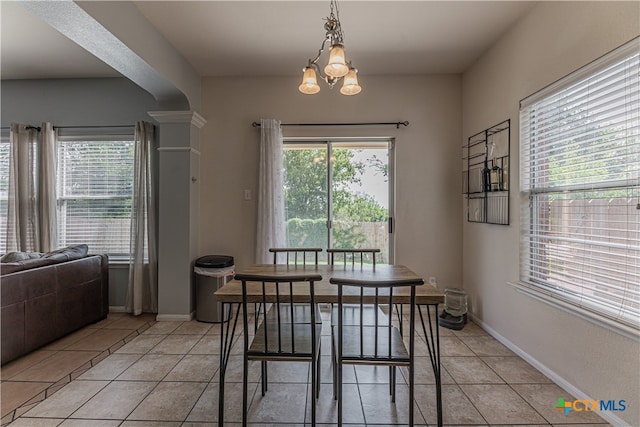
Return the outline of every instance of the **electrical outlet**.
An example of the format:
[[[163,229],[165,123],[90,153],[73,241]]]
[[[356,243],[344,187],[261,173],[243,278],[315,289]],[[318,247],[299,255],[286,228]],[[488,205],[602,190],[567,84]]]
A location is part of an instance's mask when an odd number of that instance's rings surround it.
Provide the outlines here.
[[[437,285],[436,277],[434,276],[430,276],[428,280],[429,284],[434,285],[434,286]]]
[[[245,189],[244,192],[244,200],[247,201],[251,200],[251,190],[249,189]]]

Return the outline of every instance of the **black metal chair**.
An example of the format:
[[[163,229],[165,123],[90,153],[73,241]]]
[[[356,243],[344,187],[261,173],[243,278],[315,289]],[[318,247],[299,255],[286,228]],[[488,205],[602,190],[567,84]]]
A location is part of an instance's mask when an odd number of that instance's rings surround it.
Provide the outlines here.
[[[345,249],[347,248],[338,249],[332,248],[327,250],[329,264],[337,267],[341,266],[352,268],[358,266],[362,267],[369,262],[372,266],[376,266],[376,256],[380,251],[380,249]],[[383,322],[387,322],[387,316],[380,310],[375,309],[373,306],[367,305],[362,306],[345,304],[343,307],[343,317],[345,325],[372,324],[376,319]],[[333,387],[334,399],[337,399],[337,387],[335,357],[335,349],[333,336],[335,328],[337,325],[337,307],[332,304],[331,316],[332,352],[333,382]]]
[[[319,395],[320,383],[320,343],[322,323],[316,320],[314,282],[321,280],[322,276],[318,274],[294,274],[281,275],[236,274],[235,279],[242,281],[242,302],[244,346],[243,395],[243,426],[247,423],[248,403],[248,364],[250,360],[260,361],[262,365],[262,395],[264,396],[268,388],[268,381],[266,373],[266,362],[281,362],[302,361],[311,363],[311,377],[312,425],[316,426],[316,401]],[[251,341],[248,326],[248,306],[251,302],[260,304],[265,314]],[[293,302],[291,297],[295,288],[295,295],[301,295],[304,302],[300,301]],[[309,319],[305,316],[299,317],[297,311],[306,306],[305,313],[309,313]]]
[[[345,266],[349,265],[355,266],[358,261],[361,267],[367,262],[371,262],[374,267],[376,264],[376,254],[381,253],[380,249],[337,249],[331,248],[327,250],[330,265],[337,265],[336,260],[340,263],[340,258]]]
[[[296,265],[301,264],[307,264],[307,260],[312,260],[315,265],[318,265],[318,257],[320,252],[322,252],[322,248],[269,248],[269,252],[273,252],[273,264],[277,264],[284,257],[284,264],[292,264]],[[284,254],[279,259],[278,254]]]
[[[332,335],[333,345],[335,352],[334,378],[338,404],[338,425],[342,427],[342,370],[344,364],[390,366],[390,387],[391,401],[395,402],[396,367],[406,366],[408,370],[409,394],[409,425],[414,426],[413,410],[414,390],[414,353],[415,287],[424,283],[422,279],[382,282],[340,278],[334,277],[329,282],[338,286],[338,295],[336,331]],[[409,319],[410,333],[408,338],[409,344],[407,348],[397,327],[392,324],[391,317],[380,318],[377,313],[386,311],[390,314],[394,303],[394,293],[404,287],[410,287],[410,310]],[[344,310],[344,302],[345,292],[351,296],[360,294],[360,302],[354,305],[363,313],[373,313],[373,319],[357,321],[353,318],[349,319]],[[358,288],[355,292],[345,291],[345,287]],[[351,300],[347,306],[353,307]],[[360,319],[365,318],[360,313]]]

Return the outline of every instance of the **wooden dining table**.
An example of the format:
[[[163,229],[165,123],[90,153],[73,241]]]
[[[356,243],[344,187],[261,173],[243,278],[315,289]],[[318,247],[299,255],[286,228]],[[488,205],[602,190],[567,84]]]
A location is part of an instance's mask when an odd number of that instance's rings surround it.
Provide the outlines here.
[[[242,270],[241,274],[280,276],[285,280],[288,275],[320,274],[323,278],[314,284],[316,303],[338,304],[338,286],[328,282],[332,278],[351,279],[382,283],[420,280],[419,276],[406,266],[393,264],[359,265],[271,264],[256,264]],[[416,287],[415,301],[416,309],[416,320],[421,324],[430,360],[435,377],[437,414],[438,426],[442,426],[442,403],[440,365],[440,342],[437,318],[438,312],[438,305],[444,303],[444,292],[429,284],[424,284]],[[226,370],[237,325],[242,301],[242,283],[237,280],[230,280],[215,292],[216,301],[222,303],[225,316],[221,335],[219,381],[219,407],[218,422],[219,426],[224,426],[224,387]],[[262,300],[262,285],[258,282],[252,282],[247,285],[247,302],[257,302]],[[393,303],[399,307],[410,302],[410,289],[407,287],[394,292]],[[361,296],[359,290],[348,291],[345,287],[344,303],[368,302],[369,295]],[[309,300],[309,294],[299,294],[293,293],[293,302],[304,302]],[[270,297],[267,290],[267,302]],[[372,293],[370,298],[376,298]]]

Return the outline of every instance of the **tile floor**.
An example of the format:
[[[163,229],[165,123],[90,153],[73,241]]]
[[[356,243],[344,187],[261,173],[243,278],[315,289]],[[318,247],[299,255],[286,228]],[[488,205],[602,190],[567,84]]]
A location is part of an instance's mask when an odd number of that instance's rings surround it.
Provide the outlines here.
[[[1,407],[2,425],[38,427],[60,426],[65,427],[174,427],[217,426],[220,325],[196,322],[156,322],[150,314],[136,317],[114,312],[104,321],[84,328],[1,368]],[[459,332],[441,328],[444,425],[606,425],[605,421],[593,413],[573,412],[566,416],[553,408],[558,398],[574,399],[472,322]],[[264,398],[259,392],[259,364],[252,365],[250,375],[252,399],[248,419],[253,426],[302,426],[309,422],[308,383],[309,367],[304,363],[274,363],[269,366],[269,390]],[[345,369],[345,424],[352,427],[406,425],[408,390],[402,374],[398,376],[397,403],[391,404],[388,394],[388,368],[359,367]],[[417,345],[415,416],[417,425],[435,425],[436,417],[434,406],[435,386],[425,347]],[[240,425],[242,400],[241,343],[234,346],[227,374],[225,425]],[[325,322],[322,350],[322,387],[318,405],[318,424],[336,425],[336,405],[332,398],[329,330]]]

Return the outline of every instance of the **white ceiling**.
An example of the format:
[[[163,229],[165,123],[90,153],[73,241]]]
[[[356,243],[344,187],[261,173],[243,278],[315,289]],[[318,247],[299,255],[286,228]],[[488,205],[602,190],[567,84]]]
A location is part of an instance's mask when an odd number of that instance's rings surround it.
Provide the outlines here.
[[[200,76],[258,76],[299,74],[309,58],[315,57],[324,37],[323,20],[329,13],[329,1],[135,1],[139,10],[194,68]],[[339,3],[347,56],[363,75],[450,73],[462,73],[507,30],[532,7],[533,2],[515,1],[345,1]],[[119,74],[14,2],[1,1],[1,53],[0,74],[3,79],[42,78],[109,77]]]

